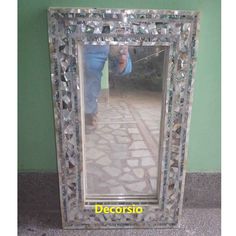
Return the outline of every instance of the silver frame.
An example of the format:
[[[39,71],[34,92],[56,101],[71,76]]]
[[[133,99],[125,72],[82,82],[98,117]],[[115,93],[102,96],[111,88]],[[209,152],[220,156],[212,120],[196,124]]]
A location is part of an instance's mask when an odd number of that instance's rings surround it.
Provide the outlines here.
[[[72,8],[48,8],[48,25],[52,89],[53,96],[58,168],[62,222],[63,228],[68,229],[122,228],[148,228],[175,227],[179,225],[183,198],[185,171],[185,164],[187,156],[188,136],[193,94],[193,76],[195,69],[196,59],[197,37],[199,29],[199,13],[189,11],[155,10],[101,9]],[[78,53],[79,42],[84,44],[115,45],[160,45],[169,47],[165,86],[165,94],[162,118],[160,153],[160,175],[159,179],[160,187],[158,202],[152,202],[142,199],[134,202],[128,199],[102,201],[102,205],[129,205],[133,203],[143,207],[143,214],[95,214],[93,207],[100,200],[86,201],[84,189],[84,181],[83,132],[82,126],[84,118],[81,111],[83,102],[81,76],[81,66]]]

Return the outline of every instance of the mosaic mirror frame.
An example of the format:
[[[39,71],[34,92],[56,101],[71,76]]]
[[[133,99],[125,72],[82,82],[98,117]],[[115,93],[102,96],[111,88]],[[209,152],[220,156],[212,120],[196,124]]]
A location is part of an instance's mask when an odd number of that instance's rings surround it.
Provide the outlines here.
[[[56,139],[62,224],[65,229],[127,228],[150,228],[175,227],[179,225],[183,199],[186,160],[187,154],[189,125],[192,105],[193,85],[193,77],[195,69],[196,59],[197,37],[199,29],[199,13],[190,11],[156,10],[99,9],[74,8],[48,8],[48,26],[52,90],[54,109],[55,131]],[[86,202],[84,190],[84,163],[82,139],[83,135],[81,127],[81,99],[80,64],[78,52],[79,43],[99,45],[125,45],[123,44],[142,46],[149,45],[168,46],[168,64],[165,78],[164,105],[162,119],[162,125],[160,152],[160,188],[158,202],[152,203],[140,199],[135,205],[143,206],[143,214],[94,214],[94,203]],[[131,205],[131,201],[124,200],[99,203],[105,205]]]

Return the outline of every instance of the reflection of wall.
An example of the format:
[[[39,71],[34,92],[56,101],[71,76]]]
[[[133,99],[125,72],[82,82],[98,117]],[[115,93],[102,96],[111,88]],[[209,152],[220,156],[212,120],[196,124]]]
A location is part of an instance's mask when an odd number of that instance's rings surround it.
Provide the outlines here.
[[[70,0],[62,0],[58,1],[46,0],[37,1],[19,0],[18,8],[19,40],[19,104],[19,171],[56,171],[56,157],[54,133],[53,113],[51,95],[50,67],[49,60],[47,26],[47,7],[63,7],[67,6],[74,7],[135,8],[179,9],[188,10],[196,10],[200,11],[201,23],[201,28],[196,79],[190,137],[189,155],[188,164],[188,170],[193,171],[220,171],[220,54],[220,0],[196,0],[188,1],[184,0],[172,1],[150,0],[143,1],[135,0],[116,1],[104,0],[97,1],[87,0],[74,1]]]
[[[109,78],[108,63],[108,59],[105,64],[102,72],[101,89],[100,95],[99,97],[99,101],[108,102],[109,98]]]
[[[129,51],[133,62],[133,68],[132,72],[129,77],[130,78],[135,80],[136,87],[140,86],[141,87],[147,89],[147,90],[160,91],[162,90],[162,75],[163,71],[164,53],[159,51],[165,50],[158,47],[158,48],[154,46],[145,46],[141,47],[130,47]],[[158,51],[160,52],[158,55]]]
[[[118,46],[110,46],[109,67],[109,76],[113,83],[117,83],[119,79],[127,86],[131,86],[131,89],[135,88],[138,89],[153,91],[162,91],[162,78],[164,59],[164,50],[167,49],[163,47],[149,46],[129,46],[129,53],[132,63],[132,69],[131,73],[124,76],[117,76],[114,70],[113,65],[116,63]]]
[[[101,86],[102,89],[109,89],[109,81],[108,66],[108,62],[107,60],[104,66],[103,72],[101,73],[103,73],[102,77]]]

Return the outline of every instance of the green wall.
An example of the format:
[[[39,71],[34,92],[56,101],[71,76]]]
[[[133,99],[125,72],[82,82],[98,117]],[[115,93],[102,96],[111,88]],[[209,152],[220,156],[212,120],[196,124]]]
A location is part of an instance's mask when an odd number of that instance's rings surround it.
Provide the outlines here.
[[[220,34],[221,30],[220,21],[220,0],[128,0],[104,0],[96,1],[88,0],[84,1],[80,0],[42,0],[38,1],[28,0],[18,0],[18,7],[18,107],[18,115],[19,121],[18,142],[18,165],[19,171],[56,171],[56,156],[54,136],[52,103],[51,94],[50,73],[47,31],[47,8],[51,6],[58,7],[92,7],[115,8],[139,8],[176,9],[195,10],[200,11],[201,26],[199,52],[196,78],[190,137],[188,165],[188,171],[192,172],[199,171],[206,171],[213,172],[220,171],[220,61],[221,53],[220,42]]]

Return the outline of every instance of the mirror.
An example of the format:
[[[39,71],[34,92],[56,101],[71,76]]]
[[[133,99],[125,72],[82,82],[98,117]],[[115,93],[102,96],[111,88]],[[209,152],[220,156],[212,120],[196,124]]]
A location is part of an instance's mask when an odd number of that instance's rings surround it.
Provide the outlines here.
[[[119,46],[81,45],[82,54],[84,94],[84,120],[83,127],[85,130],[84,144],[86,190],[86,199],[97,198],[114,198],[122,196],[126,198],[136,198],[141,196],[156,199],[158,194],[157,188],[158,186],[158,164],[162,101],[163,93],[164,59],[166,47],[158,46]]]
[[[196,60],[197,36],[199,29],[199,13],[191,11],[144,9],[49,8],[48,13],[48,29],[55,128],[62,223],[64,229],[147,228],[178,227],[181,212],[184,188],[185,166],[187,156],[189,127],[192,104],[192,94]],[[102,206],[105,211],[96,212],[96,205]],[[111,210],[116,208],[116,212],[107,211],[107,207]],[[137,212],[138,208],[143,210]]]

